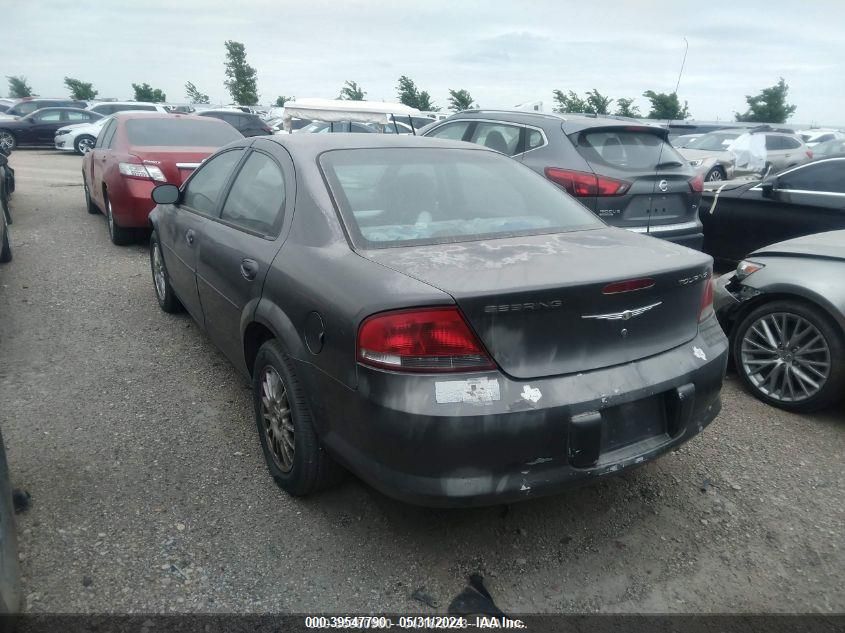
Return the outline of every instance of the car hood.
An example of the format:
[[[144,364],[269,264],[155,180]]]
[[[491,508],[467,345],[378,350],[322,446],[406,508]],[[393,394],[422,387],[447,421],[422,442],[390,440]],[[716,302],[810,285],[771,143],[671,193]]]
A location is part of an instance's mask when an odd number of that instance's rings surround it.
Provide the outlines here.
[[[764,247],[753,252],[749,257],[756,255],[784,255],[791,256],[800,255],[836,259],[845,261],[845,229],[814,234],[791,239]]]

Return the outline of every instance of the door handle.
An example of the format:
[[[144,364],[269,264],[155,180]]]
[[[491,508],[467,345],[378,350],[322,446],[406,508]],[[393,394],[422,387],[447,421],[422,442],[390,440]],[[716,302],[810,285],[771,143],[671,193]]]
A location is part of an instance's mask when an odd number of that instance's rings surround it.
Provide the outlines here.
[[[189,245],[193,245],[195,237],[195,233],[193,229],[189,229],[186,231],[185,238],[186,240]]]
[[[240,271],[242,276],[246,279],[250,281],[254,280],[256,278],[258,271],[258,263],[251,259],[243,259],[240,266]]]

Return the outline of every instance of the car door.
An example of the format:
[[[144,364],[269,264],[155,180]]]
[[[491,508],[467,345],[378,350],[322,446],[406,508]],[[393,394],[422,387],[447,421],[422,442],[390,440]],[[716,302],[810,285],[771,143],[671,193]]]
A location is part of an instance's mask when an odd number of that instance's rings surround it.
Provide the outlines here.
[[[215,218],[219,213],[222,195],[232,174],[244,155],[244,147],[237,147],[214,156],[201,165],[183,185],[179,205],[160,205],[159,210],[159,239],[171,284],[184,307],[201,326],[206,325],[197,287],[196,277],[198,254],[205,240],[205,230],[210,218]]]
[[[58,128],[68,124],[64,117],[64,111],[57,109],[43,109],[32,116],[33,123],[30,128],[30,140],[33,144],[53,146],[54,142],[55,133]]]
[[[819,161],[795,168],[765,182],[772,185],[771,194],[766,195],[763,184],[750,188],[731,208],[730,217],[725,220],[730,222],[731,231],[737,237],[731,259],[740,259],[755,249],[788,239],[814,233],[845,228],[845,158]]]
[[[104,202],[102,193],[103,189],[103,179],[105,163],[110,146],[116,132],[117,122],[112,118],[103,128],[100,132],[95,143],[94,147],[83,160],[86,161],[90,171],[85,175],[88,179],[90,195],[102,210]]]
[[[243,369],[242,325],[245,317],[253,312],[260,298],[265,276],[283,241],[279,238],[287,208],[292,206],[294,198],[293,167],[289,157],[280,150],[258,150],[254,145],[236,175],[217,219],[208,222],[205,228],[197,266],[197,282],[208,335],[236,366]]]

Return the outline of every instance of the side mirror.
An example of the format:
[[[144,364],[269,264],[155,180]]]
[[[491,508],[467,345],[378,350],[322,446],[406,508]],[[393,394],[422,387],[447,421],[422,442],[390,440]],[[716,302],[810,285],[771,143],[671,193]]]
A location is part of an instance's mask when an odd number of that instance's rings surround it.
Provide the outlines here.
[[[158,204],[175,204],[179,202],[180,196],[180,191],[178,187],[172,184],[163,184],[155,187],[152,192],[151,196],[154,202]]]
[[[775,189],[776,179],[772,179],[764,182],[761,186],[761,193],[762,197],[770,199],[775,199]]]

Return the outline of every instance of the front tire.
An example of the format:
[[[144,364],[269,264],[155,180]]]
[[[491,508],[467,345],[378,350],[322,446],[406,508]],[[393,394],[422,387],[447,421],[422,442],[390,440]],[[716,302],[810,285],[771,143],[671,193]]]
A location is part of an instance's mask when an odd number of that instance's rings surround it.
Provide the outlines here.
[[[845,389],[845,335],[819,307],[792,300],[778,300],[759,306],[746,316],[738,325],[732,343],[735,366],[744,385],[755,397],[768,404],[790,411],[803,413],[819,410],[841,398]]]
[[[253,374],[253,384],[255,417],[263,453],[270,473],[279,487],[294,496],[304,496],[328,487],[339,480],[343,471],[326,452],[313,429],[311,414],[301,385],[294,374],[292,361],[285,354],[277,340],[271,339],[262,345],[256,357]]]
[[[113,244],[121,246],[126,245],[132,242],[133,234],[130,230],[119,226],[114,218],[110,201],[106,192],[104,194],[104,201],[106,209],[106,214],[109,236]]]
[[[74,149],[76,153],[80,155],[84,155],[93,148],[96,141],[96,139],[89,135],[81,135],[75,140],[74,145]]]
[[[164,312],[171,313],[176,313],[182,311],[182,305],[176,296],[169,279],[157,233],[153,231],[150,238],[150,262],[154,289],[159,305]]]
[[[721,167],[714,167],[707,173],[705,177],[705,181],[710,182],[717,182],[721,181],[725,179],[725,175]]]
[[[9,263],[12,259],[12,253],[9,235],[8,226],[3,235],[2,243],[0,243],[0,263]]]

